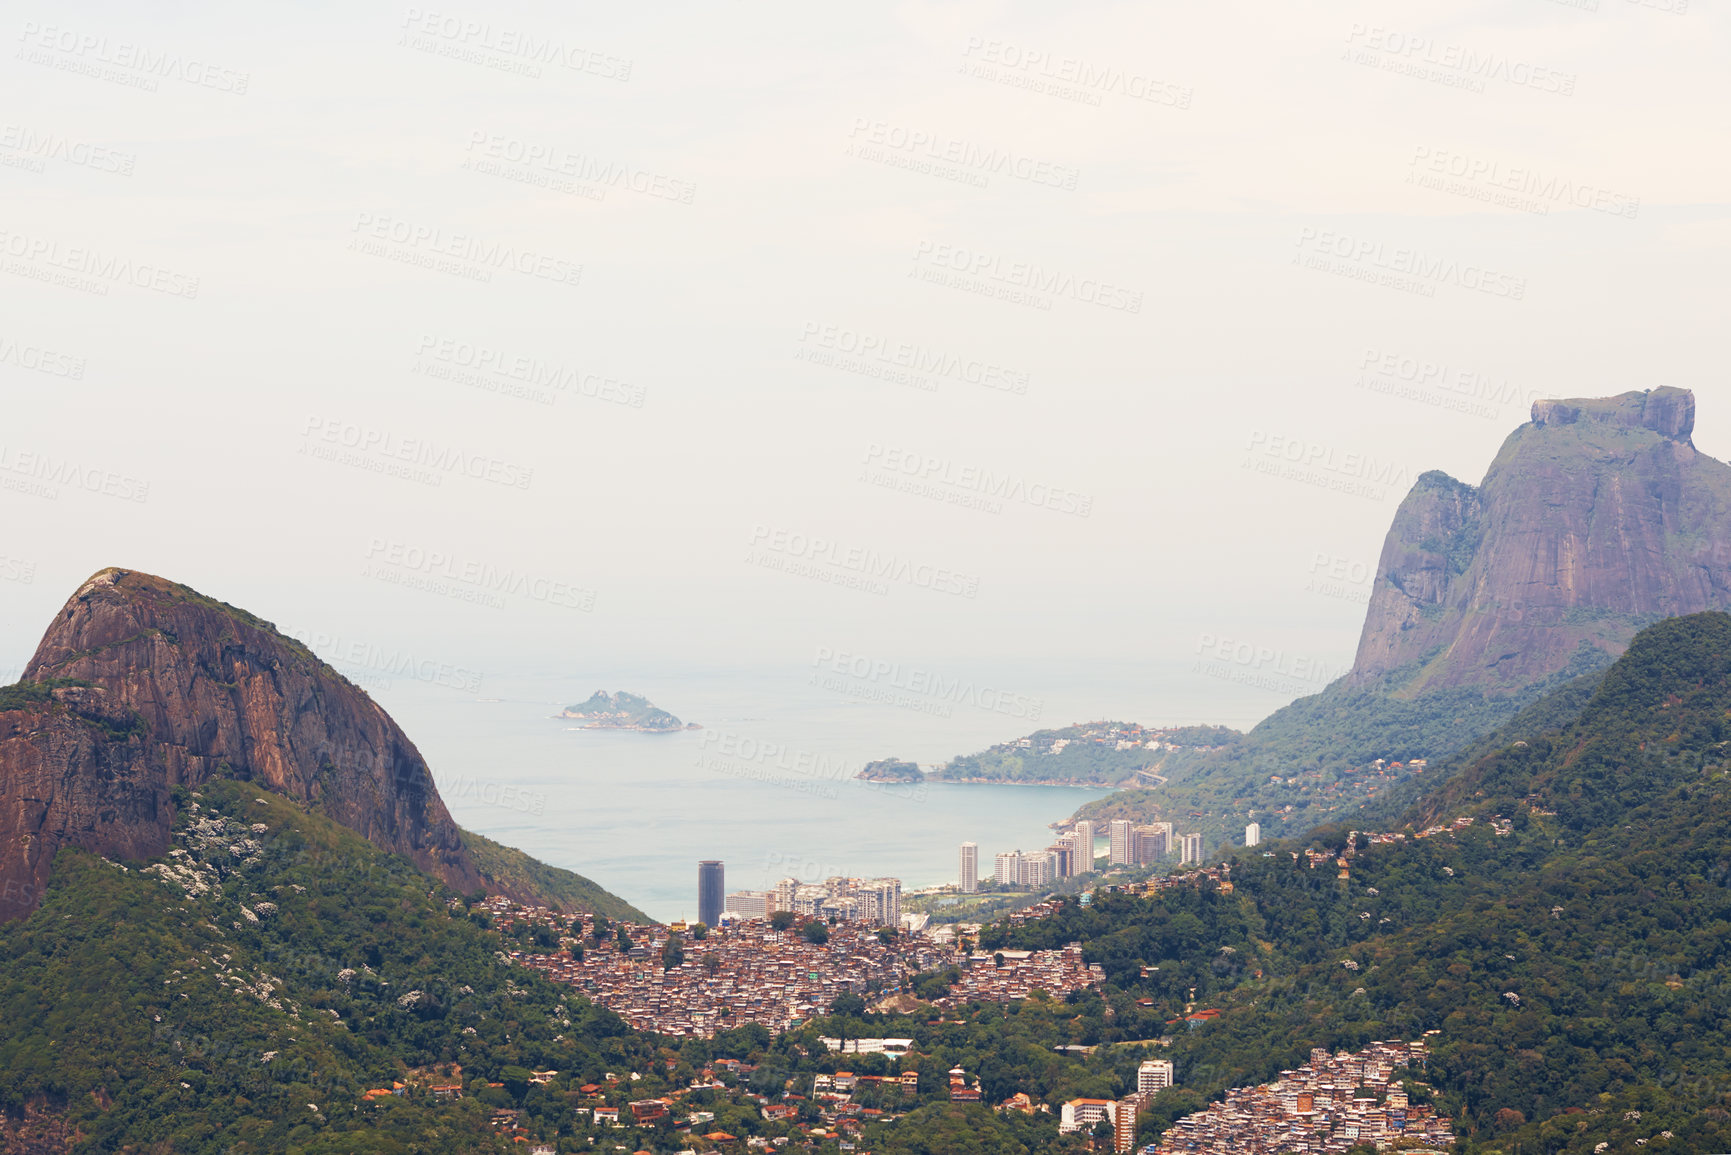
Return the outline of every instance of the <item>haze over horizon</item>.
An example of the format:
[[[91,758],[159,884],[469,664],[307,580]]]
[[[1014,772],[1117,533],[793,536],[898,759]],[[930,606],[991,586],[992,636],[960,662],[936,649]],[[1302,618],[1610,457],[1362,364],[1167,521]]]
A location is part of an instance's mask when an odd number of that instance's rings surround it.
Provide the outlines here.
[[[1201,638],[1231,639],[1336,673],[1350,663],[1381,538],[1412,478],[1431,468],[1475,484],[1534,398],[1598,396],[1671,384],[1696,391],[1700,449],[1731,458],[1731,391],[1714,375],[1727,230],[1725,157],[1708,147],[1731,81],[1714,63],[1728,17],[1706,6],[1515,1],[1387,11],[1366,3],[1093,8],[1054,16],[1029,5],[957,4],[838,14],[768,5],[573,14],[551,5],[322,7],[265,16],[198,4],[147,16],[102,3],[38,8],[15,18],[0,137],[4,319],[0,324],[0,499],[9,533],[0,572],[0,670],[16,671],[76,583],[106,565],[154,571],[309,635],[511,677],[572,676],[655,695],[656,678],[803,678],[819,655],[848,653],[1042,694],[1047,725],[1098,716],[1246,726],[1316,683],[1270,689],[1191,673]],[[907,563],[879,591],[837,584],[866,553]],[[1324,468],[1308,483],[1257,472],[1295,446]],[[981,510],[985,473],[1022,495]],[[562,47],[558,60],[524,61],[541,37]],[[930,496],[873,483],[936,478]],[[895,360],[934,366],[898,383]],[[1399,267],[1401,288],[1364,282]],[[1464,60],[1501,62],[1477,81]]]

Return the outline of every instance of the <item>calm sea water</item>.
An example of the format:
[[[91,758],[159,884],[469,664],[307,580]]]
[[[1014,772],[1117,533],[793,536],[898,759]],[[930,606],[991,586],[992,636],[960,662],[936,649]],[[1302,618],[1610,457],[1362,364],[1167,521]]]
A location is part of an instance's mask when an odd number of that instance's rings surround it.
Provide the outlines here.
[[[443,796],[459,824],[587,876],[661,921],[696,917],[696,864],[701,858],[723,860],[728,890],[767,888],[785,876],[819,880],[832,874],[900,877],[909,889],[956,879],[959,842],[978,842],[983,874],[997,851],[1044,847],[1054,838],[1050,825],[1103,791],[1060,787],[926,784],[922,787],[864,783],[851,777],[866,761],[892,755],[932,764],[1038,728],[1072,721],[1059,705],[1036,722],[957,704],[946,717],[903,707],[862,703],[800,677],[648,678],[609,688],[635,691],[704,730],[665,734],[580,729],[551,715],[599,688],[591,678],[489,678],[480,692],[496,701],[431,684],[368,681],[363,672],[356,676],[410,733],[433,768]]]

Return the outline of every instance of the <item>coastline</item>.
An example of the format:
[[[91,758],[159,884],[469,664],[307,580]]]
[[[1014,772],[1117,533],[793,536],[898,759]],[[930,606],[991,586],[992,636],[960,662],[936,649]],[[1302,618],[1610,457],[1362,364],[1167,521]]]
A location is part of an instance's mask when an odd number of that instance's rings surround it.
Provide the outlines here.
[[[976,777],[967,778],[955,777],[936,777],[928,775],[923,781],[933,783],[1008,786],[1043,786],[1072,787],[1113,791],[1129,788],[1132,784],[1119,782],[1087,781],[1070,779],[1022,779],[1012,780]]]

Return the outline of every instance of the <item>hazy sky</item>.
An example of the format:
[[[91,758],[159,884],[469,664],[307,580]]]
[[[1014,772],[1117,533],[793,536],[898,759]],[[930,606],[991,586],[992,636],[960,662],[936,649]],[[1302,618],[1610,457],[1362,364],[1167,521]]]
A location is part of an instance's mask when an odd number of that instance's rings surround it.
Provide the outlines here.
[[[1673,0],[1249,4],[1215,1],[1111,5],[901,4],[839,14],[803,4],[315,6],[47,4],[13,9],[0,108],[0,517],[0,666],[11,675],[78,580],[111,563],[164,574],[330,643],[472,669],[573,672],[630,688],[658,672],[807,671],[821,654],[1087,690],[1065,706],[1158,721],[1250,721],[1350,661],[1383,532],[1412,478],[1433,467],[1475,482],[1532,399],[1674,385],[1697,391],[1701,449],[1731,457],[1731,399],[1723,381],[1731,38],[1721,6]],[[1205,638],[1264,652],[1227,678],[1192,670]]]

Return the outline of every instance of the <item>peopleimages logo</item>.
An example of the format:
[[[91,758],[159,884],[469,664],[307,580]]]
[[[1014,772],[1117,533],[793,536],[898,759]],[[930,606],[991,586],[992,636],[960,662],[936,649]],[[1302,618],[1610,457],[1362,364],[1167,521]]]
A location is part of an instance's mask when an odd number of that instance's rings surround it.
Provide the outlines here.
[[[470,133],[467,151],[474,156],[604,188],[621,188],[649,197],[691,205],[695,194],[694,183],[568,150],[558,146],[477,130]]]
[[[1296,244],[1306,254],[1336,258],[1370,271],[1380,270],[1423,283],[1448,284],[1517,302],[1524,299],[1526,279],[1455,259],[1433,256],[1412,248],[1385,246],[1382,242],[1307,226],[1301,228]]]
[[[37,160],[56,160],[75,166],[126,176],[132,175],[136,161],[135,155],[53,132],[40,131],[14,123],[0,124],[0,148],[11,150]]]
[[[431,592],[448,592],[439,586],[449,582],[471,593],[491,599],[487,602],[501,608],[503,595],[516,595],[558,607],[590,611],[594,606],[596,592],[569,583],[513,569],[502,569],[490,563],[387,538],[372,538],[368,546],[364,576],[378,576],[393,583],[414,586],[426,585]]]
[[[532,356],[513,352],[479,343],[425,335],[421,337],[417,351],[418,357],[448,371],[441,374],[431,365],[425,371],[428,376],[443,376],[493,392],[515,392],[533,399],[565,393],[641,409],[646,393],[643,387],[572,366],[547,362]],[[474,381],[458,375],[461,371],[473,371]],[[506,382],[522,386],[522,390],[507,389]]]
[[[490,280],[490,270],[505,270],[557,284],[573,286],[580,284],[585,266],[530,249],[480,239],[475,236],[396,218],[363,212],[357,214],[349,247],[374,255],[388,255],[380,246],[393,246],[404,255],[418,257],[403,262],[437,268],[439,259],[458,262],[469,267],[479,280]]]
[[[109,37],[80,32],[72,29],[26,21],[19,38],[26,48],[59,55],[73,66],[68,68],[50,59],[32,61],[90,75],[99,75],[102,66],[136,73],[138,82],[131,85],[149,91],[156,91],[156,81],[166,79],[237,95],[246,95],[251,73],[215,65],[173,52],[155,50],[125,41],[111,41]]]
[[[26,266],[6,270],[27,275],[31,266],[95,278],[93,289],[106,296],[107,283],[117,283],[188,299],[197,298],[200,279],[157,265],[135,262],[119,255],[83,246],[64,246],[56,239],[0,229],[0,255],[27,262]]]
[[[897,447],[872,443],[865,452],[864,463],[869,469],[880,469],[927,485],[945,487],[988,498],[1084,517],[1091,512],[1093,496],[1057,486],[1027,480],[1014,474],[998,473],[973,465],[961,465],[948,458],[922,454]]]
[[[753,552],[746,560],[762,565],[764,557],[780,557],[807,566],[842,572],[870,585],[881,586],[884,581],[902,583],[937,592],[972,598],[978,593],[979,577],[912,560],[893,554],[882,554],[868,547],[848,546],[829,538],[760,525],[754,527],[749,541]],[[783,568],[774,564],[768,568]]]
[[[983,282],[1032,293],[1069,298],[1081,303],[1131,313],[1140,313],[1144,293],[1129,290],[1092,278],[1087,278],[1025,262],[1007,262],[996,256],[963,247],[929,241],[919,241],[913,258],[916,265],[975,278]]]
[[[796,358],[822,363],[821,354],[835,354],[863,364],[887,366],[921,375],[917,380],[928,380],[924,375],[947,378],[996,390],[1022,395],[1027,393],[1030,375],[985,360],[960,356],[948,351],[871,332],[838,325],[806,322],[800,338],[803,349],[796,351]]]
[[[621,82],[629,81],[633,65],[632,60],[569,44],[544,35],[451,14],[410,7],[402,21],[407,47],[485,64],[484,55],[495,56],[534,77],[540,76],[538,65],[554,65],[572,71]]]
[[[359,639],[349,639],[308,630],[290,630],[288,634],[335,665],[371,671],[390,677],[401,677],[467,691],[480,689],[482,674],[466,667],[419,656],[411,652],[381,646]]]
[[[341,420],[314,416],[307,419],[303,452],[315,457],[328,456],[317,451],[322,448],[346,450],[356,454],[429,471],[435,485],[444,475],[457,474],[468,478],[521,489],[528,489],[533,479],[534,468],[418,438],[404,438],[393,433]]]
[[[1193,94],[1192,88],[1159,79],[1148,73],[1095,64],[1080,58],[1025,48],[1011,42],[974,36],[968,38],[963,53],[963,58],[995,71],[976,74],[988,79],[998,79],[995,70],[1006,70],[1011,75],[1020,74],[1027,82],[1017,86],[1045,92],[1039,81],[1052,82],[1059,86],[1070,85],[1087,98],[1084,103],[1099,105],[1103,93],[1180,109],[1189,109]]]
[[[1277,459],[1294,465],[1342,475],[1374,484],[1404,486],[1410,484],[1409,468],[1392,460],[1380,460],[1368,454],[1342,450],[1320,443],[1254,429],[1247,438],[1247,450],[1253,455]]]
[[[1038,720],[1043,710],[1043,700],[954,677],[949,677],[932,670],[820,646],[816,650],[813,665],[819,672],[843,676],[869,685],[933,698],[946,703],[960,704],[1021,719]]]
[[[122,500],[142,503],[148,500],[150,483],[102,468],[88,466],[63,457],[58,458],[51,454],[31,451],[19,451],[0,442],[0,487],[18,490],[20,486],[8,484],[14,477],[45,484],[24,486],[32,495],[56,499],[59,492],[51,486],[63,486]]]
[[[981,146],[969,141],[922,129],[914,129],[866,117],[855,117],[850,132],[850,152],[868,159],[885,159],[889,156],[903,155],[917,160],[955,166],[961,171],[982,176],[997,175],[1071,191],[1075,190],[1079,174],[1075,167],[1030,157],[1007,148]],[[866,148],[881,150],[882,155],[857,150]]]
[[[1326,685],[1345,673],[1347,668],[1307,656],[1291,654],[1284,650],[1231,639],[1204,632],[1200,634],[1196,650],[1198,661],[1193,671],[1267,689],[1284,689],[1294,683]]]
[[[1385,59],[1413,68],[1427,68],[1482,87],[1485,81],[1497,81],[1563,96],[1573,96],[1577,80],[1576,74],[1543,67],[1493,52],[1483,52],[1457,44],[1439,43],[1430,37],[1405,33],[1375,25],[1353,23],[1349,31],[1348,45],[1384,55]]]
[[[0,363],[53,376],[79,380],[83,378],[86,365],[84,358],[0,336]]]
[[[1374,347],[1366,347],[1361,356],[1360,375],[1355,385],[1370,391],[1417,400],[1445,408],[1488,418],[1498,417],[1500,407],[1530,404],[1541,392],[1533,388],[1522,389],[1507,380],[1473,368],[1451,366],[1447,362]]]
[[[698,745],[701,751],[746,763],[752,763],[770,769],[835,780],[850,778],[862,768],[860,763],[760,739],[726,729],[707,728],[700,733]]]
[[[1445,149],[1417,145],[1409,162],[1408,183],[1547,215],[1552,205],[1582,208],[1632,220],[1638,215],[1641,198],[1543,172],[1526,165],[1510,165]]]

